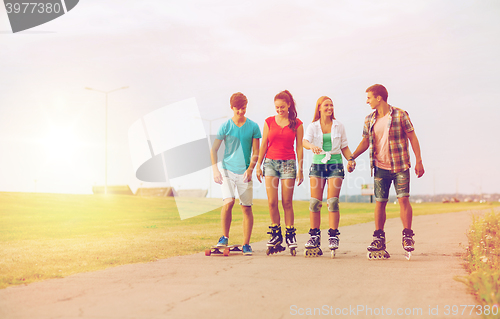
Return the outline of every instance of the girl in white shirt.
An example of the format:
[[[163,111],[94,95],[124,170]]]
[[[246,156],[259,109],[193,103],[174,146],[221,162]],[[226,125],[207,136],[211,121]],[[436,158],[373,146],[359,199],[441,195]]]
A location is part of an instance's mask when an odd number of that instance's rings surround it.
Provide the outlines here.
[[[321,233],[320,229],[321,217],[321,210],[324,187],[328,182],[327,201],[329,216],[329,247],[332,252],[332,257],[335,256],[335,251],[339,245],[338,229],[340,217],[339,208],[339,196],[344,174],[342,155],[347,159],[351,160],[352,154],[348,146],[344,125],[335,119],[333,103],[331,99],[327,96],[323,96],[318,99],[316,104],[313,122],[309,124],[304,135],[303,146],[314,153],[309,175],[310,179],[311,194],[310,205],[310,216],[311,228],[309,232],[311,237],[305,245],[306,249],[304,253],[306,257],[322,255],[321,247]]]

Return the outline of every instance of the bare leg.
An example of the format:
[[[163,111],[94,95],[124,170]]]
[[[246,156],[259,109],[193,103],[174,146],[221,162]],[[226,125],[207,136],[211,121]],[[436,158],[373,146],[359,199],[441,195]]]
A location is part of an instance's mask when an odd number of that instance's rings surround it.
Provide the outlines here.
[[[383,230],[385,225],[386,217],[386,209],[387,201],[383,202],[376,201],[375,206],[375,226],[376,230]]]
[[[404,228],[411,229],[412,223],[412,207],[409,200],[409,197],[400,197],[402,198],[398,198],[398,200],[400,207],[400,215],[403,225]]]
[[[328,180],[328,198],[337,197],[338,199],[343,181],[342,178],[331,178],[329,179]],[[340,214],[339,210],[335,211],[330,211],[329,209],[329,227],[332,229],[338,229],[339,226]]]
[[[271,223],[279,225],[280,223],[280,215],[278,207],[278,190],[279,178],[272,176],[265,176],[266,185],[266,189],[268,200],[268,204],[270,215]]]
[[[230,228],[232,219],[232,211],[234,204],[234,198],[227,198],[222,202],[224,203],[221,212],[221,218],[223,235],[226,237],[229,237]]]
[[[252,206],[241,206],[243,214],[243,245],[246,245],[250,243],[251,234],[252,232],[254,219],[253,217]]]
[[[321,202],[323,198],[323,194],[325,183],[326,185],[326,180],[321,178],[315,177],[310,177],[310,181],[311,197],[320,200]],[[311,229],[313,229],[320,228],[321,220],[321,212],[314,212],[310,211],[310,223]]]
[[[295,183],[295,179],[281,179],[282,187],[282,203],[284,212],[285,222],[285,226],[293,226],[294,224],[293,198],[293,195]]]

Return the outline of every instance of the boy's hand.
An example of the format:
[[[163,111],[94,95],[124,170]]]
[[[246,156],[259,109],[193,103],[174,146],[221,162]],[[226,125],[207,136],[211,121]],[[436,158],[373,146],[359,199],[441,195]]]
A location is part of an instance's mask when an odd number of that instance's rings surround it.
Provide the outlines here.
[[[215,183],[221,184],[222,186],[223,182],[222,176],[219,170],[214,170],[213,175],[214,173],[214,179]]]
[[[418,178],[420,178],[425,172],[422,161],[420,161],[416,163],[415,168],[415,172]]]
[[[249,169],[247,169],[244,174],[243,177],[243,182],[247,183],[251,181],[252,181],[252,176],[253,170]]]

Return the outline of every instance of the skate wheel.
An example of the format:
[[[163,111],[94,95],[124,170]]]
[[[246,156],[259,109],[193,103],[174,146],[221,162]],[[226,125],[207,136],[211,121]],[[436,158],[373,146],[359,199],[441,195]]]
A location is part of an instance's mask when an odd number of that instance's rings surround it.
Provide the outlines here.
[[[205,252],[205,256],[210,256],[211,254],[211,249],[206,249]]]
[[[409,252],[405,252],[405,258],[409,261],[411,259],[412,253],[408,251]]]
[[[331,250],[331,257],[332,259],[335,258],[336,254],[336,250]]]
[[[229,248],[225,248],[224,252],[223,253],[224,256],[229,256],[230,252],[230,249]]]
[[[296,256],[296,249],[294,248],[292,248],[291,247],[290,252],[292,256]]]
[[[367,252],[367,258],[368,260],[372,260],[372,256],[373,257],[371,252]]]

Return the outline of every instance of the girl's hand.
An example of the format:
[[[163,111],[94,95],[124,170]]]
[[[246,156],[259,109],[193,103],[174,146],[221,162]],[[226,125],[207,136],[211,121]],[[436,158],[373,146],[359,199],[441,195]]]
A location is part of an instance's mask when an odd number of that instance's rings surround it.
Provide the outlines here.
[[[320,147],[316,146],[313,145],[311,148],[312,152],[315,154],[319,154],[323,151]]]
[[[356,162],[353,160],[349,160],[351,161],[348,161],[347,169],[349,173],[353,172],[354,171],[356,166]]]
[[[258,164],[256,170],[256,176],[260,183],[262,183],[262,181],[263,173],[261,168]]]
[[[297,186],[300,186],[304,180],[303,173],[300,169],[297,173],[296,180]]]

